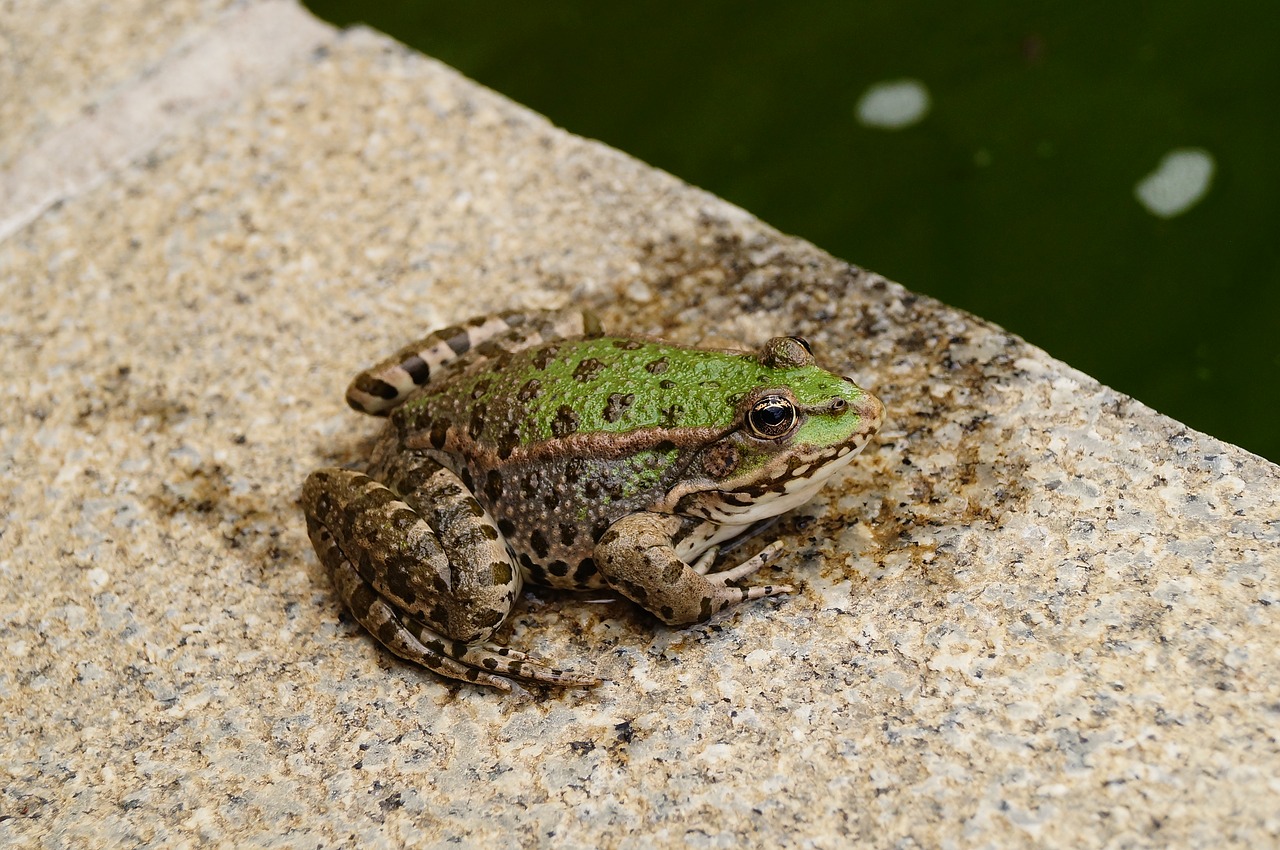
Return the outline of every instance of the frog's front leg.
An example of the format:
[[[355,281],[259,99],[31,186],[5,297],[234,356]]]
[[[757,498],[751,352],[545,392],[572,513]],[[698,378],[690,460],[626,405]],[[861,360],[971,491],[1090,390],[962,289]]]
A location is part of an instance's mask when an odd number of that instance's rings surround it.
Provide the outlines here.
[[[781,548],[781,543],[771,544],[751,559],[731,569],[704,575],[715,555],[700,559],[691,567],[676,554],[673,539],[685,524],[699,521],[667,514],[642,512],[627,516],[614,523],[596,543],[594,558],[601,574],[609,585],[670,625],[682,625],[706,620],[719,611],[743,601],[792,592],[792,587],[785,585],[740,588],[728,586],[728,582],[750,575],[772,559]]]
[[[493,521],[453,473],[428,458],[408,455],[384,473],[390,487],[356,471],[326,468],[311,474],[303,488],[303,505],[315,551],[331,573],[340,598],[358,622],[393,653],[450,677],[509,690],[505,677],[564,686],[598,684],[595,678],[546,666],[528,656],[487,642],[492,633],[507,618],[521,582]]]

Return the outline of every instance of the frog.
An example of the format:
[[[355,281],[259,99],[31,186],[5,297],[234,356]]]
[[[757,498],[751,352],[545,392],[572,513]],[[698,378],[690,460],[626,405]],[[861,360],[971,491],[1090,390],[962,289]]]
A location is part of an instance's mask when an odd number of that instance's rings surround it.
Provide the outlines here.
[[[647,336],[607,335],[591,310],[561,309],[492,313],[430,333],[355,376],[345,396],[353,410],[387,419],[364,470],[332,467],[315,470],[304,482],[301,501],[311,542],[346,611],[391,653],[449,678],[505,690],[520,683],[552,687],[591,687],[602,680],[494,641],[525,585],[620,594],[672,628],[701,623],[740,603],[793,593],[791,584],[743,584],[785,548],[776,540],[734,566],[713,570],[723,544],[806,502],[861,451],[881,425],[885,407],[852,379],[818,367],[810,344],[800,336],[776,336],[757,348],[682,345]]]

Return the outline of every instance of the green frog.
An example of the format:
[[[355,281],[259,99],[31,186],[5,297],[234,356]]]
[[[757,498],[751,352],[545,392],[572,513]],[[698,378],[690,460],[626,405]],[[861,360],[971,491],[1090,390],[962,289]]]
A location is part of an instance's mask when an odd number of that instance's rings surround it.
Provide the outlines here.
[[[719,546],[761,522],[802,504],[863,448],[882,421],[883,405],[851,379],[817,367],[810,345],[800,337],[774,337],[756,351],[684,347],[652,339],[605,335],[591,312],[565,310],[500,313],[434,332],[357,376],[347,390],[347,402],[358,411],[389,418],[365,473],[341,468],[320,469],[307,477],[302,500],[311,540],[345,607],[388,650],[445,676],[508,690],[513,680],[557,686],[592,686],[601,680],[492,642],[525,582],[563,589],[612,589],[672,626],[700,622],[737,603],[792,592],[790,585],[735,586],[774,558],[783,545],[778,541],[736,566],[712,572]]]

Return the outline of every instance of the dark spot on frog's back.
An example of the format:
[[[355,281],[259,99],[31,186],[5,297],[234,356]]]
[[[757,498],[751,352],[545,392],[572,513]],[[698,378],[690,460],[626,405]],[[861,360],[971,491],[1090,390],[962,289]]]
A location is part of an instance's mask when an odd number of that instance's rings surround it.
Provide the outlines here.
[[[550,363],[557,355],[559,351],[559,346],[555,344],[551,344],[542,347],[535,352],[532,359],[533,365],[540,370],[545,370]]]
[[[503,460],[508,459],[520,443],[520,438],[518,429],[518,425],[513,424],[509,430],[499,437],[497,447],[499,458]]]
[[[570,546],[577,540],[577,527],[568,523],[561,523],[559,527],[561,543],[566,546]]]
[[[541,391],[541,383],[536,379],[529,379],[520,389],[517,394],[517,398],[523,402],[527,402],[537,398]]]
[[[635,400],[635,395],[631,393],[624,394],[620,393],[611,393],[602,414],[605,421],[611,423],[618,421],[632,405]]]
[[[645,369],[652,374],[661,374],[667,371],[669,367],[669,363],[666,357],[661,357],[646,364]]]
[[[552,434],[556,437],[564,437],[577,432],[580,425],[580,420],[573,408],[567,405],[562,405],[558,408],[556,416],[551,425]]]
[[[487,410],[485,403],[478,403],[472,407],[472,413],[468,428],[468,432],[473,439],[478,438],[484,429]]]
[[[562,578],[568,575],[569,567],[567,563],[561,560],[555,560],[548,565],[548,571],[551,575]]]
[[[588,358],[581,361],[574,370],[573,377],[576,381],[584,383],[591,381],[605,368],[605,364],[601,361],[595,358]]]
[[[627,339],[615,339],[613,342],[614,347],[623,350],[637,350],[643,347],[645,344],[637,340]]]
[[[547,539],[541,530],[534,530],[530,536],[530,546],[540,558],[545,558],[549,551],[549,545]]]

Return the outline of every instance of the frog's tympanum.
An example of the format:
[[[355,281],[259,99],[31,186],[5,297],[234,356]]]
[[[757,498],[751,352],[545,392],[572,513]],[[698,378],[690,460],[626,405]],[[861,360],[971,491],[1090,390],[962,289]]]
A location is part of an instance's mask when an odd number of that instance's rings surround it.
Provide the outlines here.
[[[561,686],[588,686],[599,682],[489,641],[508,616],[524,582],[569,589],[612,589],[671,625],[696,623],[740,602],[790,592],[789,585],[734,586],[771,560],[781,547],[777,541],[741,564],[712,572],[719,544],[806,501],[859,451],[881,424],[883,405],[852,381],[816,366],[809,344],[799,337],[774,337],[757,352],[684,347],[649,339],[605,336],[589,312],[501,313],[435,332],[356,377],[346,396],[352,408],[389,419],[365,473],[335,467],[316,471],[305,481],[303,503],[312,542],[350,613],[391,652],[446,676],[508,690],[510,679]]]

